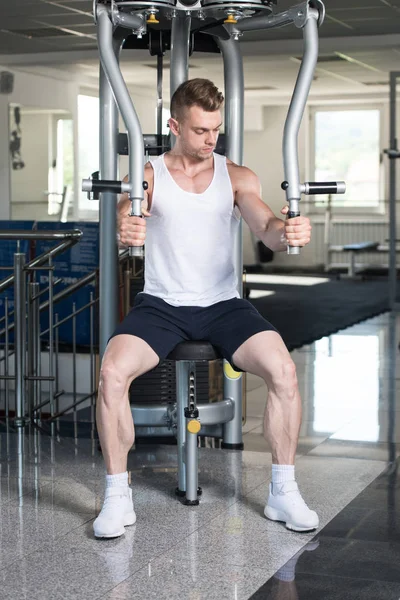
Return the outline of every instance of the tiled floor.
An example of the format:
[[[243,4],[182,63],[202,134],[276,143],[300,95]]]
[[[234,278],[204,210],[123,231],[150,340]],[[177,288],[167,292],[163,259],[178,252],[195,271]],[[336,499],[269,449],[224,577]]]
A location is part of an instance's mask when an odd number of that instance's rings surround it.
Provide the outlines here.
[[[399,358],[400,318],[383,315],[293,352],[303,400],[303,417],[296,466],[297,479],[306,501],[320,514],[321,528],[312,534],[293,533],[263,517],[272,460],[262,433],[262,422],[267,392],[263,380],[247,374],[247,420],[244,430],[244,452],[204,448],[199,449],[199,482],[204,491],[199,507],[185,507],[175,499],[176,473],[176,448],[172,446],[139,446],[128,456],[137,521],[122,538],[100,541],[93,538],[92,523],[102,504],[104,489],[104,465],[95,440],[66,438],[54,439],[30,429],[19,435],[0,425],[0,599],[92,599],[127,600],[131,598],[199,600],[290,599],[329,599],[398,600],[400,596],[400,533],[397,465],[400,437]]]

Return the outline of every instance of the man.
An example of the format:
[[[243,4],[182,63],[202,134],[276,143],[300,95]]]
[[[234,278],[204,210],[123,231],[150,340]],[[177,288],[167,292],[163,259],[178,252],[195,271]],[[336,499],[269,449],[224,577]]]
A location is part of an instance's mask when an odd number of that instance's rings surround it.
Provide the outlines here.
[[[124,534],[124,527],[136,521],[127,471],[127,455],[134,442],[134,427],[128,395],[129,386],[134,379],[157,366],[179,342],[190,339],[207,340],[218,348],[235,370],[253,373],[263,378],[269,388],[263,429],[272,449],[272,482],[264,513],[267,518],[286,522],[286,527],[299,531],[314,530],[319,524],[317,514],[309,509],[300,495],[294,473],[294,463],[301,419],[301,403],[294,364],[278,332],[258,312],[249,301],[239,298],[234,266],[233,246],[241,215],[256,236],[274,251],[285,251],[288,244],[301,247],[310,242],[310,222],[305,216],[286,220],[278,219],[260,197],[260,185],[257,176],[249,169],[238,165],[214,152],[221,124],[222,95],[209,79],[192,79],[179,86],[171,101],[170,129],[177,139],[173,150],[146,163],[145,170],[147,208],[142,208],[143,217],[130,217],[130,202],[126,195],[121,197],[118,207],[120,244],[126,246],[142,246],[146,239],[145,290],[136,296],[133,309],[118,326],[107,346],[101,368],[96,414],[97,426],[106,467],[106,490],[104,506],[94,525],[95,537],[115,537]],[[281,212],[286,215],[287,206]]]

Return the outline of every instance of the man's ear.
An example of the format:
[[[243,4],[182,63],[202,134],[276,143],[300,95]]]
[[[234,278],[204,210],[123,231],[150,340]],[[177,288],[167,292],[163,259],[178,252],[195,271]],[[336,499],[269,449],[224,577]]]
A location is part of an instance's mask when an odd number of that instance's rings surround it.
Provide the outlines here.
[[[175,136],[180,134],[179,128],[179,122],[171,117],[168,122],[171,131]]]

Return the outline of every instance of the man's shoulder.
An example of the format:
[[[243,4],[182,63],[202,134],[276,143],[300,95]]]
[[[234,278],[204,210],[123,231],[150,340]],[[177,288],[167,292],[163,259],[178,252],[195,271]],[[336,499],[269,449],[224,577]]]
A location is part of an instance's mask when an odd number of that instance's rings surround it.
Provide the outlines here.
[[[233,177],[243,179],[243,178],[248,179],[256,178],[257,176],[249,167],[243,166],[237,164],[227,158],[227,165],[230,176]]]
[[[153,171],[153,166],[151,161],[147,161],[144,166],[145,171]]]

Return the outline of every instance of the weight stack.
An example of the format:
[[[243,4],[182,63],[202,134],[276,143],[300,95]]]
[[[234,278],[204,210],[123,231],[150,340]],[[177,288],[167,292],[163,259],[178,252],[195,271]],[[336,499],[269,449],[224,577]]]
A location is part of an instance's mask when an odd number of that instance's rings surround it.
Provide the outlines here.
[[[139,377],[133,381],[130,387],[129,395],[131,404],[167,404],[176,402],[176,374],[175,361],[164,360],[155,368]],[[196,399],[198,403],[208,403],[210,399],[210,387],[209,362],[196,362]]]

